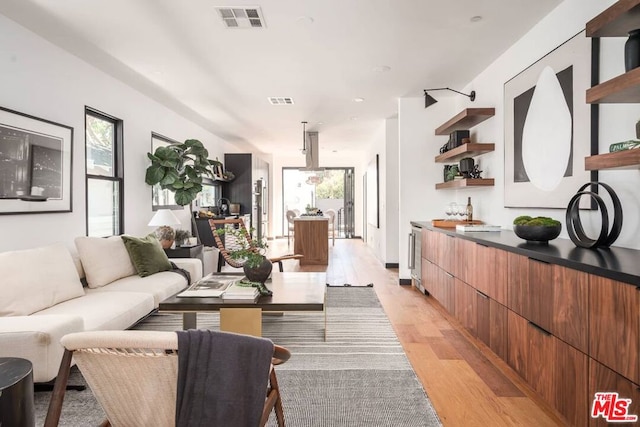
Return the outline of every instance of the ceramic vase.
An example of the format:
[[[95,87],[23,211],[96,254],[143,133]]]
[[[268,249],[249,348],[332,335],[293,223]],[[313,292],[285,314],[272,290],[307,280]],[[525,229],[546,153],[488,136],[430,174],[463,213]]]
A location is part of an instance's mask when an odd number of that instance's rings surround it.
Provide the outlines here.
[[[264,283],[269,277],[271,273],[273,266],[271,262],[266,258],[264,256],[260,265],[256,267],[249,267],[245,264],[243,267],[243,270],[248,280],[254,282]]]
[[[640,66],[640,29],[636,29],[629,32],[629,36],[627,41],[625,43],[624,51],[625,65],[625,69],[627,72],[631,70]]]

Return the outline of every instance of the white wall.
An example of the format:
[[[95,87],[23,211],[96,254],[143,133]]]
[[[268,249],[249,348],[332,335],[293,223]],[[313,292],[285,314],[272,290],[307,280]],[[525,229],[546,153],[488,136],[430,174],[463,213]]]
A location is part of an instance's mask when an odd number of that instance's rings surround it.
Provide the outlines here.
[[[385,194],[384,203],[384,232],[386,241],[383,247],[383,261],[388,264],[399,263],[399,222],[398,218],[399,204],[399,148],[398,117],[390,118],[385,121],[385,133],[386,143],[384,164],[382,162],[384,173],[384,190]]]
[[[77,236],[85,235],[86,225],[85,213],[84,120],[84,107],[88,106],[124,120],[125,232],[139,236],[153,230],[146,225],[152,216],[150,187],[143,182],[148,160],[145,154],[151,150],[151,131],[179,140],[190,138],[200,139],[209,149],[211,158],[223,158],[223,153],[238,150],[205,130],[128,86],[55,46],[0,14],[0,68],[2,72],[0,80],[0,106],[70,126],[74,128],[73,154],[73,213],[0,215],[0,251],[27,248],[61,241],[73,249],[73,239]],[[189,228],[189,212],[183,211],[179,214],[183,222],[182,228]]]
[[[523,214],[551,216],[563,221],[563,237],[567,237],[563,209],[524,209],[504,208],[504,180],[503,89],[504,83],[565,41],[584,29],[587,22],[616,1],[614,0],[566,0],[467,85],[462,91],[476,90],[477,96],[473,103],[463,96],[437,96],[439,102],[425,110],[422,99],[400,99],[399,106],[400,159],[400,226],[401,248],[405,247],[410,220],[426,221],[443,216],[444,201],[466,202],[466,196],[471,196],[474,207],[474,217],[510,229],[513,218]],[[484,172],[482,176],[495,178],[495,187],[470,190],[433,190],[433,183],[442,181],[442,165],[434,163],[433,159],[446,138],[434,136],[434,129],[466,107],[495,107],[495,116],[472,129],[472,140],[480,142],[495,142],[495,151],[476,158]],[[622,233],[615,245],[640,249],[640,243],[636,238],[640,222],[636,214],[640,206],[640,194],[633,189],[640,183],[640,171],[600,171],[599,180],[611,185],[620,197],[626,214]],[[600,152],[607,152],[610,143],[635,138],[635,123],[640,117],[640,106],[633,104],[600,106]],[[602,39],[601,82],[624,72],[623,47],[624,39]],[[409,278],[405,251],[400,250],[400,278]],[[593,227],[599,214],[594,212],[582,212],[583,220]]]
[[[383,262],[385,261],[387,220],[386,214],[387,210],[387,197],[386,178],[387,174],[386,165],[388,162],[386,151],[386,123],[383,122],[371,142],[368,153],[366,157],[367,166],[374,161],[376,155],[378,155],[378,213],[379,223],[377,227],[365,219],[363,227],[367,226],[366,239],[367,245],[371,248],[378,259]],[[361,175],[356,175],[364,183],[364,174],[368,170],[364,169]],[[373,194],[376,190],[368,188],[366,193]],[[367,217],[372,217],[373,213],[367,211]],[[367,206],[373,206],[368,201]]]

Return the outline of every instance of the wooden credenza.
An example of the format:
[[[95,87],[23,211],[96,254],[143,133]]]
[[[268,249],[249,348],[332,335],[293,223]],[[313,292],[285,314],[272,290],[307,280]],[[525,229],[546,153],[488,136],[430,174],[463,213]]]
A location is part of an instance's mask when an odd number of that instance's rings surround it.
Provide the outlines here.
[[[300,259],[300,265],[328,265],[328,252],[329,248],[328,239],[328,218],[323,217],[294,218],[294,250],[296,254],[302,254],[304,257]]]
[[[632,399],[629,414],[640,415],[640,264],[640,251],[615,247],[605,251],[576,248],[570,240],[558,239],[545,246],[526,244],[509,230],[498,233],[460,233],[434,228],[425,223],[412,223],[422,227],[422,283],[426,291],[434,298],[474,336],[505,361],[547,402],[571,425],[582,426],[607,425],[603,418],[594,419],[589,416],[595,392],[618,392],[621,398]]]

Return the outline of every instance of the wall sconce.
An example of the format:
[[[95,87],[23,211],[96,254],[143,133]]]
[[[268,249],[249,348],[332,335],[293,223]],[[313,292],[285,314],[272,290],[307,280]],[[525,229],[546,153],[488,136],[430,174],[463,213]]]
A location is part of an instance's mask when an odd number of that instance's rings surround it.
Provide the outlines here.
[[[448,90],[465,96],[469,97],[472,102],[476,99],[475,98],[476,92],[472,90],[470,94],[466,94],[453,89],[451,89],[447,87],[448,88],[440,88],[426,89],[424,90],[425,102],[425,108],[429,107],[437,102],[437,100],[427,93],[427,91],[446,90]]]

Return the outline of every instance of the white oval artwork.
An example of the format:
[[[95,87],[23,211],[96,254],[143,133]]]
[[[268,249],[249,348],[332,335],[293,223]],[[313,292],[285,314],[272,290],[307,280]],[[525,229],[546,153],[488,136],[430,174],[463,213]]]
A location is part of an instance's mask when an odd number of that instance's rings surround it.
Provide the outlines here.
[[[542,71],[537,82],[526,117],[522,137],[522,157],[524,167],[531,183],[536,187],[545,191],[552,191],[559,185],[566,171],[571,151],[571,137],[572,123],[571,114],[565,99],[562,89],[555,73],[548,65]]]

